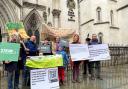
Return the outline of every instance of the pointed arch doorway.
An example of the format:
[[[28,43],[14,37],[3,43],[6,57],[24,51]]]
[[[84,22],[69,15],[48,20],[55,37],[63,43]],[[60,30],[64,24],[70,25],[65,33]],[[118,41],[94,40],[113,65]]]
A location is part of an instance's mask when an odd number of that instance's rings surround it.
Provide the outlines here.
[[[28,15],[25,19],[24,22],[25,27],[26,31],[29,36],[35,35],[36,37],[36,44],[39,45],[40,39],[40,26],[42,25],[42,21],[43,21],[41,17],[36,9],[33,9]]]

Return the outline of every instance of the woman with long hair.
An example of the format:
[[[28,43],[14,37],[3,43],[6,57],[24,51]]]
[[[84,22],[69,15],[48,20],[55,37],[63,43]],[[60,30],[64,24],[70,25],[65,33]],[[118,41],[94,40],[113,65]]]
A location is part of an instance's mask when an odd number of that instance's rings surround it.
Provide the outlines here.
[[[81,61],[74,61],[73,64],[73,81],[71,82],[76,83],[76,82],[80,83],[79,78],[79,68]],[[80,44],[79,40],[79,36],[80,35],[76,34],[73,36],[73,40],[72,44]]]

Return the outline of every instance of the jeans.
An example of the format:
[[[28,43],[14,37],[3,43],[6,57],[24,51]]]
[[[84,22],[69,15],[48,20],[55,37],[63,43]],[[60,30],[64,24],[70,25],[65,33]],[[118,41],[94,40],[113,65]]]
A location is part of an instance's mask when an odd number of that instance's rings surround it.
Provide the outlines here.
[[[18,89],[19,83],[19,70],[15,70],[17,71],[10,71],[12,72],[8,71],[7,70],[8,76],[8,89]]]
[[[7,76],[8,80],[8,89],[13,89],[13,85],[14,81],[13,82],[14,79],[14,75],[13,77],[14,73],[14,70],[13,72],[9,72],[8,70],[8,78]]]
[[[16,70],[15,72],[14,85],[14,89],[18,89],[19,85],[19,82],[20,70]]]
[[[101,68],[100,63],[100,61],[93,61],[95,62],[90,62],[91,75],[91,77],[96,77],[94,76],[99,77],[100,77]]]

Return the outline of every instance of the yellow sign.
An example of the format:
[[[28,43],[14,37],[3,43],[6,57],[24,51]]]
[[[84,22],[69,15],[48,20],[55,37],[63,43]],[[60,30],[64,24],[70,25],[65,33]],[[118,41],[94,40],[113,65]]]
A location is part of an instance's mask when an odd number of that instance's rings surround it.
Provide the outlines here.
[[[63,59],[61,55],[50,55],[48,56],[39,56],[31,57],[26,60],[26,66],[33,68],[51,68],[59,66],[63,66]]]
[[[22,38],[29,38],[29,37],[26,32],[24,26],[22,22],[16,23],[10,22],[6,24],[7,29],[9,36],[10,36],[16,33],[19,33]]]

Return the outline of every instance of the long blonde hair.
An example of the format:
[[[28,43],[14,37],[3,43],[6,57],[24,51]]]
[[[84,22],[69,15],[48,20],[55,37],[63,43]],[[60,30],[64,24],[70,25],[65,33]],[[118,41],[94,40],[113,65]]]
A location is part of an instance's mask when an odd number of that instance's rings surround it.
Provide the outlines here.
[[[10,36],[10,40],[9,41],[13,42],[13,41],[17,43],[21,42],[20,41],[20,37],[19,34],[13,34]]]

